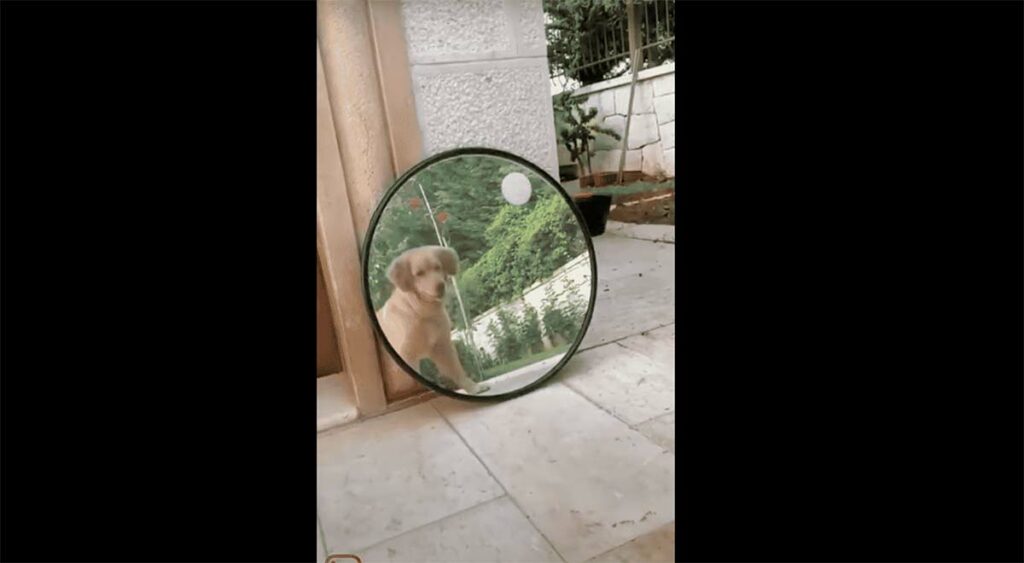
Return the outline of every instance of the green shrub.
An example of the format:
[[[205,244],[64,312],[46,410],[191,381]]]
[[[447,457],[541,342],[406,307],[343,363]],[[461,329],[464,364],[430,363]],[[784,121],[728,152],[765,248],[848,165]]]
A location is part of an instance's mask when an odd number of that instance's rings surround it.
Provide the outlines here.
[[[493,306],[520,297],[526,288],[548,277],[574,257],[586,251],[585,241],[571,209],[561,197],[546,189],[547,195],[540,195],[533,206],[508,206],[502,209],[485,231],[485,236],[492,245],[473,265],[465,270],[458,278],[467,312],[470,317],[476,316]]]
[[[521,324],[521,335],[523,342],[529,353],[535,353],[540,352],[543,348],[542,333],[542,329],[538,314],[535,308],[529,305],[526,305]]]
[[[429,359],[425,359],[421,361],[419,366],[415,366],[419,374],[431,381],[440,382],[441,380],[437,366]]]
[[[579,165],[581,174],[585,169],[588,175],[593,176],[593,172],[591,158],[596,155],[598,134],[620,141],[620,136],[616,131],[598,124],[597,119],[598,107],[584,107],[584,99],[572,97],[571,92],[565,92],[554,97],[554,105],[556,116],[556,133],[559,140],[569,153],[571,160]]]
[[[502,309],[498,311],[497,316],[498,322],[491,321],[488,326],[487,331],[494,340],[496,356],[499,361],[504,363],[513,361],[525,355],[527,344],[522,337],[519,319],[510,311]]]
[[[560,342],[572,342],[580,329],[586,314],[586,297],[580,293],[577,284],[566,278],[563,284],[562,299],[552,285],[546,288],[542,311],[542,322],[544,326],[545,333],[556,345]]]
[[[493,361],[487,353],[481,349],[477,351],[475,355],[471,352],[469,345],[460,339],[454,339],[453,341],[461,364],[468,375],[475,381],[479,381],[482,371],[492,366]]]

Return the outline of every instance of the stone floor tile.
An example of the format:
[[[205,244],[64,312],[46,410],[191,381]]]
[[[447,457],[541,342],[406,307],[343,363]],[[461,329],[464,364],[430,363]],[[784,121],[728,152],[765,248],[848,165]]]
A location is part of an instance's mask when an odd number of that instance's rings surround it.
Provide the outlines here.
[[[566,364],[556,377],[560,381],[598,405],[632,426],[673,411],[675,407],[675,374],[673,368],[652,359],[649,355],[631,350],[616,343],[580,352]]]
[[[675,563],[675,522],[660,528],[653,532],[646,534],[587,562],[589,563]]]
[[[571,563],[584,561],[674,520],[674,456],[562,384],[554,383],[518,398],[494,404],[475,404],[444,397],[431,401],[452,424],[530,519],[566,560]]]
[[[671,244],[655,243],[608,234],[593,239],[598,266],[597,297],[591,324],[581,344],[581,349],[586,349],[669,324],[674,323],[675,283],[674,279],[675,257],[675,246]]]
[[[671,225],[637,224],[614,221],[607,221],[606,234],[611,234],[617,236],[657,242],[675,242],[675,227]]]
[[[355,425],[337,429],[318,435],[318,491],[318,508],[328,553],[338,552],[351,553],[502,495],[503,491],[457,435],[429,404],[422,404]]]
[[[676,327],[674,323],[664,327],[642,332],[636,335],[617,341],[618,344],[636,352],[643,354],[667,366],[674,371],[675,367],[675,358],[676,348],[675,344],[676,332]]]
[[[639,425],[635,428],[654,443],[675,453],[675,413],[672,412]]]
[[[364,563],[477,563],[488,562],[525,563],[562,562],[560,557],[530,523],[507,495],[386,541],[358,554]]]

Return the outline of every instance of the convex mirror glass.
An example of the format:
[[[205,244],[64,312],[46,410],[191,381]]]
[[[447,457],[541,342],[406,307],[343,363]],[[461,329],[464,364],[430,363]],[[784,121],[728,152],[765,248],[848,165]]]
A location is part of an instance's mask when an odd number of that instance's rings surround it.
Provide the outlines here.
[[[389,353],[412,375],[430,387],[448,395],[477,398],[502,398],[518,395],[540,385],[563,365],[579,345],[590,319],[594,302],[596,271],[593,246],[578,210],[561,186],[538,167],[514,155],[489,149],[460,149],[431,157],[411,169],[388,190],[375,212],[364,245],[363,263],[365,296],[375,325]]]

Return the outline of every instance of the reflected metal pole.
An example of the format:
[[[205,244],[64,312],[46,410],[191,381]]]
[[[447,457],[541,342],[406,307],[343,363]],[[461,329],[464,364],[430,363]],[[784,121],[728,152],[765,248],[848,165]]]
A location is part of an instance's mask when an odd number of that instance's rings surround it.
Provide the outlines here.
[[[470,349],[470,354],[476,364],[477,373],[482,375],[482,370],[477,357],[477,351],[473,335],[472,326],[467,317],[459,289],[454,276],[451,277],[452,284],[460,311],[462,317],[464,322],[464,328]],[[434,229],[437,238],[441,246],[447,248],[448,246],[441,235],[440,231],[433,214],[432,208],[421,184],[417,181],[417,186],[421,194]]]

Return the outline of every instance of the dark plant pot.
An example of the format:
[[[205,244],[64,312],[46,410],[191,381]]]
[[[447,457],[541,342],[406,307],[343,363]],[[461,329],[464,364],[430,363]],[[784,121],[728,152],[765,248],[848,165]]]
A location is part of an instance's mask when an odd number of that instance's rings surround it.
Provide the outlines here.
[[[611,196],[603,195],[588,194],[576,197],[574,200],[584,218],[585,223],[591,237],[602,235],[605,231],[606,225],[612,201]]]

